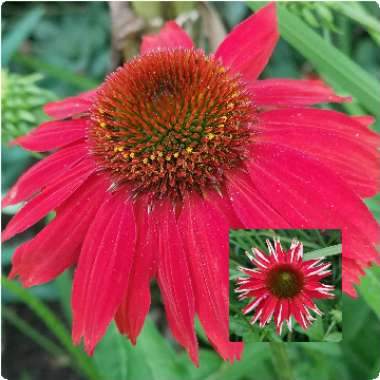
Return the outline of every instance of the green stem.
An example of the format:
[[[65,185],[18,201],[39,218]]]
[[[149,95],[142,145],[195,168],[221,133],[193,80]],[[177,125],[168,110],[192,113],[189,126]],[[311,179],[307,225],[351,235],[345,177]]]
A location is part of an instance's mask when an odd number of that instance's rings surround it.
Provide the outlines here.
[[[88,379],[95,380],[99,380],[99,374],[90,359],[77,347],[73,346],[70,335],[64,325],[46,305],[16,282],[8,280],[4,275],[1,279],[2,286],[15,295],[31,309],[55,335],[62,345],[69,353],[75,361],[75,362],[82,372],[86,374]]]
[[[279,342],[270,342],[269,345],[271,350],[272,356],[272,361],[276,372],[278,376],[278,380],[294,380],[294,376],[285,346],[285,343]]]
[[[51,340],[47,338],[17,315],[16,312],[7,307],[6,306],[3,310],[2,314],[5,320],[16,328],[22,333],[39,345],[44,349],[51,354],[55,356],[60,356],[65,355],[65,352],[56,344]]]

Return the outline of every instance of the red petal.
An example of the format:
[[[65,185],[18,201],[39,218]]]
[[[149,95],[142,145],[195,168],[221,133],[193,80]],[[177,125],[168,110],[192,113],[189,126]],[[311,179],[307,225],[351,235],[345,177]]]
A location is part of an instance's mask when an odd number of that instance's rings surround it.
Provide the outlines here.
[[[38,195],[26,204],[11,220],[8,224],[2,235],[2,241],[8,240],[15,235],[24,231],[36,223],[50,212],[56,208],[68,198],[82,185],[95,169],[94,162],[91,160],[85,160],[80,163],[67,174],[48,186]]]
[[[66,269],[76,263],[81,245],[90,223],[95,215],[100,203],[105,196],[108,182],[99,177],[94,177],[88,180],[85,186],[71,197],[60,207],[54,220],[31,240],[18,247],[14,254],[12,261],[13,265],[12,270],[9,276],[12,278],[18,275],[24,286],[33,286],[50,281]]]
[[[88,231],[81,251],[78,266],[74,277],[72,301],[73,315],[73,340],[77,345],[83,336],[86,351],[91,354],[114,316],[123,298],[129,278],[135,247],[135,223],[132,203],[126,199],[127,194],[121,191],[113,195],[102,205]]]
[[[134,345],[144,323],[145,318],[149,311],[151,298],[150,297],[150,282],[156,271],[157,263],[157,230],[153,218],[149,215],[148,208],[149,196],[138,200],[135,209],[137,232],[137,238],[136,249],[127,290],[124,299],[117,312],[115,319],[120,332],[127,335]]]
[[[73,97],[69,97],[63,100],[49,103],[44,106],[44,112],[48,115],[52,117],[57,119],[61,119],[65,118],[84,112],[88,111],[91,105],[96,94],[96,90],[92,90],[87,92],[82,93],[77,96]]]
[[[194,318],[195,314],[194,295],[187,258],[186,254],[184,250],[174,213],[169,202],[162,202],[162,204],[158,205],[153,215],[156,219],[158,231],[158,238],[159,242],[158,247],[159,258],[158,273],[158,281],[161,291],[169,324],[174,336],[182,346],[186,348],[193,362],[198,366],[198,346],[194,329]]]
[[[337,102],[346,102],[351,100],[351,98],[337,96],[331,88],[326,85],[323,81],[317,80],[298,80],[279,78],[275,78],[271,79],[259,80],[250,84],[252,99],[255,105],[264,106],[293,106],[310,105],[318,103]]]
[[[279,36],[277,25],[276,8],[275,2],[268,5],[233,29],[232,31],[225,39],[218,48],[215,54],[217,58],[221,58],[224,64],[235,72],[241,73],[246,80],[253,81],[258,77],[266,65],[278,40]]]
[[[59,151],[38,162],[21,175],[14,186],[12,187],[4,198],[2,203],[2,207],[6,207],[10,205],[16,204],[31,197],[31,196],[40,191],[43,187],[59,178],[81,160],[86,156],[87,150],[86,146],[82,145],[74,145]]]
[[[352,297],[356,297],[357,295],[356,291],[353,285],[360,282],[359,278],[365,274],[363,270],[356,261],[345,257],[342,257],[342,267],[344,268],[344,272],[342,278],[342,288],[343,292],[344,292]]]
[[[262,326],[268,323],[275,311],[277,303],[280,301],[277,297],[269,295],[265,300],[263,306],[262,304],[263,311],[260,318],[260,325]]]
[[[235,229],[244,228],[244,224],[240,220],[236,214],[233,208],[226,190],[222,190],[222,194],[217,193],[215,190],[211,189],[209,190],[204,190],[203,195],[204,199],[227,218],[230,228]]]
[[[283,109],[270,111],[261,114],[259,124],[254,127],[258,130],[255,139],[264,141],[273,142],[291,147],[316,157],[333,171],[347,181],[353,190],[362,197],[371,196],[377,193],[380,182],[380,173],[378,169],[380,164],[380,155],[377,148],[380,144],[379,136],[348,116],[334,111],[310,109]]]
[[[33,130],[28,134],[12,141],[12,143],[20,146],[28,150],[39,152],[47,151],[59,148],[85,138],[86,130],[89,124],[89,119],[72,119],[74,120],[58,121],[49,121],[42,124],[37,128]]]
[[[274,209],[264,200],[253,184],[248,174],[244,173],[243,171],[237,170],[229,175],[226,186],[228,191],[231,203],[236,213],[242,222],[245,228],[287,228],[289,225],[287,221]]]
[[[181,48],[192,49],[194,46],[192,40],[186,32],[177,24],[173,20],[165,23],[164,27],[162,28],[158,34],[144,36],[142,42],[140,52],[141,54],[145,54],[151,50],[162,49],[168,49]]]
[[[229,341],[229,332],[228,269],[229,245],[228,241],[229,225],[227,220],[198,195],[192,194],[185,197],[182,211],[179,220],[179,224],[186,252],[189,259],[196,301],[196,311],[206,334],[215,348],[225,360],[234,361],[235,350]]]
[[[380,230],[372,215],[362,201],[349,189],[345,183],[319,162],[303,154],[276,144],[257,143],[254,147],[254,159],[250,163],[249,168],[252,181],[270,204],[289,221],[294,228],[341,228],[343,232],[343,253],[352,251],[352,241],[356,239],[367,242],[370,247],[379,242]],[[364,261],[371,258],[365,247],[355,253],[358,260]],[[352,240],[345,237],[350,236]]]

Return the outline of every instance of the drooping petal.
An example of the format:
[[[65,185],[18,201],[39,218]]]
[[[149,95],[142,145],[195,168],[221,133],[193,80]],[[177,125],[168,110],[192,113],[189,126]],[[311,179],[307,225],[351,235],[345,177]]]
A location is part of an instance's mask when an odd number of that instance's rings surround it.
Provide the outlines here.
[[[193,362],[198,366],[198,345],[194,329],[195,303],[193,285],[190,277],[190,273],[188,261],[183,245],[174,212],[170,203],[163,201],[161,204],[157,205],[153,215],[156,221],[158,230],[158,252],[159,256],[158,271],[158,281],[164,303],[168,321],[171,329],[174,336],[182,346],[186,348]]]
[[[277,25],[276,6],[274,1],[234,28],[221,44],[215,53],[216,58],[221,58],[225,66],[229,67],[235,72],[242,74],[247,81],[254,81],[260,74],[266,65],[278,40],[279,36]]]
[[[274,79],[257,80],[249,85],[253,103],[258,106],[295,106],[310,105],[319,103],[338,102],[345,102],[350,101],[351,97],[344,97],[338,96],[334,93],[333,89],[328,86],[321,80],[298,80],[282,78],[272,78]]]
[[[141,54],[145,54],[152,50],[163,49],[170,49],[179,48],[192,49],[194,46],[192,41],[188,34],[174,21],[170,21],[165,23],[164,27],[162,28],[158,34],[149,35],[143,36],[140,52]]]
[[[80,248],[89,226],[95,215],[100,203],[104,199],[108,185],[110,184],[101,177],[94,176],[88,180],[84,186],[59,207],[56,218],[51,222],[31,240],[23,244],[16,249],[12,259],[12,270],[9,276],[12,278],[19,275],[20,280],[24,286],[28,287],[44,283],[50,281],[69,267],[75,264],[79,255]]]
[[[248,174],[237,169],[236,171],[228,175],[226,187],[230,198],[231,203],[235,211],[245,228],[287,228],[289,224],[280,214],[265,201],[253,184]]]
[[[156,272],[157,262],[157,228],[155,222],[151,216],[148,209],[149,197],[145,196],[136,201],[135,213],[137,232],[136,250],[127,289],[123,301],[116,314],[115,318],[119,331],[128,336],[133,344],[136,344],[136,340],[143,326],[146,316],[149,311],[151,299],[150,294],[150,281]]]
[[[225,217],[219,213],[206,201],[196,194],[189,194],[185,196],[183,208],[179,220],[179,224],[186,252],[189,259],[191,275],[193,280],[196,303],[196,310],[205,332],[213,345],[224,359],[233,362],[237,350],[229,340],[229,331],[228,318],[229,314],[228,285],[228,267],[229,247],[228,242],[229,224]]]
[[[380,173],[378,169],[380,162],[380,154],[377,148],[380,144],[379,136],[355,120],[343,114],[334,111],[311,109],[284,109],[265,112],[260,115],[260,121],[255,127],[256,132],[255,140],[271,142],[291,147],[316,157],[348,183],[355,192],[362,197],[371,196],[377,193],[380,183]]]
[[[103,335],[122,301],[128,281],[134,254],[136,229],[132,203],[127,198],[128,194],[120,191],[108,198],[99,209],[88,231],[80,254],[78,266],[74,276],[72,300],[73,318],[73,340],[76,345],[83,336],[86,351],[91,355],[94,348]]]
[[[50,212],[58,207],[78,189],[95,170],[95,165],[94,161],[90,159],[86,159],[81,162],[68,173],[44,188],[41,193],[25,204],[25,205],[11,220],[8,224],[2,235],[2,241],[5,241],[17,234],[24,231],[36,223]]]
[[[328,169],[319,162],[306,155],[280,145],[263,143],[256,143],[254,149],[254,159],[248,164],[252,181],[266,200],[270,204],[296,228],[340,228],[343,232],[343,258],[346,251],[352,251],[352,240],[344,237],[347,233],[352,239],[356,237],[371,246],[378,244],[380,235],[379,227],[368,209],[348,186]],[[363,249],[355,253],[357,260],[368,261],[366,249]]]
[[[42,124],[37,128],[32,130],[29,134],[20,137],[12,141],[12,143],[20,146],[27,150],[39,152],[44,152],[65,146],[77,141],[85,138],[86,130],[89,124],[89,119],[71,119],[73,120],[55,121],[49,121]]]
[[[12,187],[2,201],[2,207],[6,207],[10,205],[16,204],[31,197],[49,183],[54,181],[59,178],[79,162],[86,157],[87,149],[85,145],[77,144],[61,150],[45,158],[34,165],[21,175],[17,181]]]
[[[59,101],[47,103],[44,107],[44,111],[47,115],[52,117],[56,119],[61,119],[73,116],[74,115],[88,111],[96,94],[96,89],[82,93],[77,96],[73,97],[69,97],[65,99]]]

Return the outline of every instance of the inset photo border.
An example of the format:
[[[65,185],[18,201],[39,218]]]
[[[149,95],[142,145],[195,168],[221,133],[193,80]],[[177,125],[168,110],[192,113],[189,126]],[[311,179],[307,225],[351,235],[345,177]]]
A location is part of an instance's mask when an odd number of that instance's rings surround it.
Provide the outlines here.
[[[286,230],[259,229],[245,230],[230,230],[229,240],[230,248],[229,275],[230,279],[230,340],[235,341],[246,341],[264,342],[273,341],[296,342],[339,342],[343,338],[341,278],[342,274],[341,265],[341,230],[304,230],[300,229]]]

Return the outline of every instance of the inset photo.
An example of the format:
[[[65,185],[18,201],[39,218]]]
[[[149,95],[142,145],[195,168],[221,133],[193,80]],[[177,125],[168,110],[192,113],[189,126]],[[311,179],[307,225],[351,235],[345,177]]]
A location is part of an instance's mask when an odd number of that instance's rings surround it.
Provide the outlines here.
[[[341,230],[275,230],[263,229],[241,230],[230,230],[230,260],[229,265],[230,287],[230,337],[232,341],[269,342],[273,341],[296,342],[338,342],[342,340],[341,250]]]

